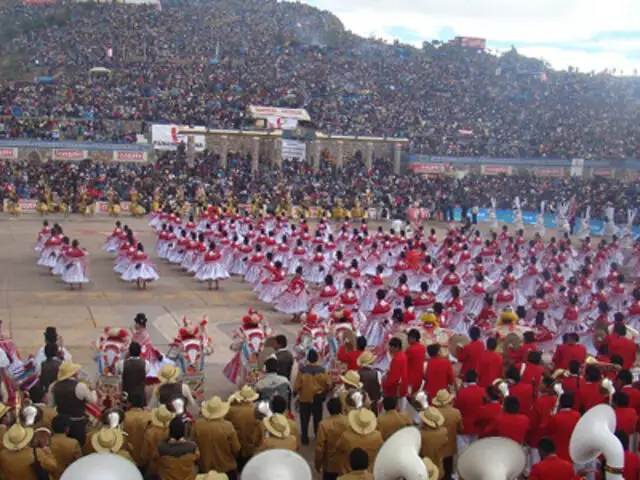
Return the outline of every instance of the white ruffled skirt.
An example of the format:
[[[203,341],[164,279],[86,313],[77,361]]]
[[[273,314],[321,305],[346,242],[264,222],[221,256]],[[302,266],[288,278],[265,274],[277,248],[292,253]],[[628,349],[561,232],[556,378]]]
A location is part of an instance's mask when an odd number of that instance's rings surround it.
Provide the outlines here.
[[[223,263],[220,260],[215,262],[204,262],[200,267],[194,276],[199,280],[205,282],[215,280],[227,279],[230,275]]]
[[[147,282],[157,281],[160,278],[155,269],[155,266],[146,262],[132,262],[130,264],[121,276],[122,280],[130,282],[135,282],[139,280],[143,280]]]
[[[72,260],[65,266],[61,277],[64,282],[68,284],[79,284],[88,283],[89,280],[85,273],[84,268],[81,262],[76,260]]]

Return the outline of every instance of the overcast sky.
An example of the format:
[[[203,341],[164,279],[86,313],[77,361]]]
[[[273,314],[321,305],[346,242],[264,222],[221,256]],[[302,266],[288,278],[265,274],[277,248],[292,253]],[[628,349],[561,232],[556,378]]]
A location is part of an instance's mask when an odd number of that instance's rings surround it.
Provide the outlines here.
[[[373,35],[391,41],[395,39],[418,46],[425,40],[447,40],[457,35],[487,38],[489,49],[507,49],[514,45],[524,55],[544,59],[557,69],[565,69],[570,65],[579,67],[581,71],[612,69],[623,70],[625,74],[631,74],[634,69],[640,70],[640,0],[303,0],[312,5],[331,11],[339,17],[347,29],[366,37]]]

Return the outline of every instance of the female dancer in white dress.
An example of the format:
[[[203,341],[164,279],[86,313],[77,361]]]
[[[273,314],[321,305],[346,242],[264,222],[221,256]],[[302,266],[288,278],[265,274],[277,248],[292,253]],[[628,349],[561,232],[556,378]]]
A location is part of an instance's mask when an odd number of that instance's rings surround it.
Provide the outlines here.
[[[121,276],[122,280],[136,283],[138,289],[146,289],[146,284],[158,280],[159,276],[154,265],[149,262],[148,256],[145,252],[142,243],[138,243],[136,253],[132,256],[130,264]]]
[[[62,280],[69,285],[72,290],[75,284],[80,290],[83,284],[89,282],[87,275],[88,266],[87,263],[87,254],[84,250],[80,249],[78,240],[73,240],[71,247],[64,255],[68,258],[68,262],[62,275]]]

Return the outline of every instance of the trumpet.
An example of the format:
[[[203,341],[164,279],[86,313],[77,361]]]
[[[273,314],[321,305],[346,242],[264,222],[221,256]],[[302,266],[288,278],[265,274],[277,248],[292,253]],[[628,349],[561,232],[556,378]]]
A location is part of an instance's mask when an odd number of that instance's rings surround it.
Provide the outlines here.
[[[609,405],[612,405],[613,401],[613,395],[615,394],[616,390],[612,380],[608,378],[604,378],[600,383],[600,388],[606,392],[609,398]]]

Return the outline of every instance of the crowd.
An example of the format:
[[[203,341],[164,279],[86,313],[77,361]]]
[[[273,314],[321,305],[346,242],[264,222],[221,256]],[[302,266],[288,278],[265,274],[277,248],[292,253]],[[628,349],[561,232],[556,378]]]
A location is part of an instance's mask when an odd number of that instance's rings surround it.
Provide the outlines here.
[[[526,58],[513,51],[500,55],[455,46],[426,44],[422,49],[358,37],[346,31],[336,16],[301,3],[254,0],[240,3],[227,0],[195,1],[165,0],[161,7],[87,3],[28,7],[19,2],[8,2],[0,12],[3,63],[0,87],[0,133],[7,137],[66,139],[132,140],[152,122],[167,122],[223,128],[244,127],[248,104],[306,108],[319,129],[335,134],[402,136],[410,138],[412,150],[431,154],[507,157],[598,158],[625,158],[637,156],[639,135],[637,104],[639,84],[636,78],[618,78],[605,74],[552,71],[541,61]],[[107,68],[109,72],[89,74],[94,67]]]
[[[81,163],[12,161],[0,163],[0,183],[6,187],[0,194],[5,199],[9,185],[23,198],[41,198],[45,189],[60,198],[69,197],[72,204],[85,189],[93,200],[107,200],[108,192],[113,189],[122,201],[130,200],[132,186],[136,190],[142,206],[149,212],[153,207],[154,192],[158,192],[165,202],[182,192],[187,201],[193,202],[201,186],[210,204],[225,205],[230,195],[239,203],[251,203],[254,198],[273,212],[285,198],[292,205],[320,206],[331,211],[338,203],[350,210],[358,200],[361,205],[378,208],[384,218],[406,218],[408,208],[417,205],[430,209],[433,219],[444,219],[450,210],[458,206],[468,213],[475,207],[491,208],[491,196],[497,200],[497,208],[511,209],[516,195],[521,199],[522,210],[539,211],[542,201],[546,202],[547,211],[555,211],[560,203],[575,197],[579,216],[589,205],[591,218],[604,220],[605,208],[615,206],[617,225],[627,224],[627,209],[636,207],[640,202],[640,188],[637,183],[627,183],[603,177],[555,179],[527,176],[484,176],[469,174],[459,179],[446,175],[427,178],[407,172],[397,175],[393,174],[391,162],[383,158],[375,159],[372,169],[367,170],[362,159],[357,157],[346,162],[343,171],[337,172],[329,163],[323,162],[315,173],[307,163],[285,161],[280,171],[267,164],[252,175],[250,157],[230,153],[226,169],[222,168],[217,155],[206,152],[196,155],[194,166],[189,166],[185,155],[179,152],[159,153],[156,164],[112,164],[87,160]]]

